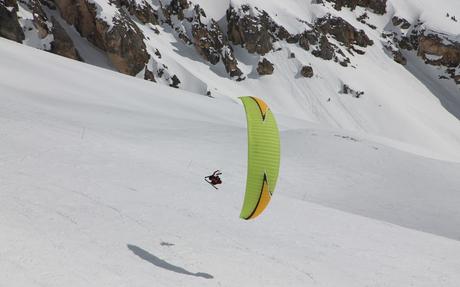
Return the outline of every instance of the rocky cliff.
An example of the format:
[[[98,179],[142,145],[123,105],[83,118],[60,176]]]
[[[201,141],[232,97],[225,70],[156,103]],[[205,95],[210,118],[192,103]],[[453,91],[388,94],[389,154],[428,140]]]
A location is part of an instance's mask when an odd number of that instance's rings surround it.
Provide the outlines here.
[[[63,56],[78,60],[82,59],[65,29],[53,18],[58,17],[77,30],[79,35],[104,52],[113,66],[120,72],[131,75],[139,75],[154,81],[156,77],[165,77],[167,83],[171,85],[174,72],[157,60],[162,50],[149,48],[142,27],[158,31],[159,27],[186,45],[193,46],[202,60],[212,65],[223,64],[228,77],[241,81],[246,77],[239,67],[238,59],[234,54],[234,47],[241,47],[251,54],[263,55],[276,52],[275,44],[282,42],[298,45],[315,57],[333,61],[345,67],[351,65],[353,56],[365,54],[366,48],[374,44],[363,29],[352,24],[343,18],[328,13],[311,21],[297,19],[299,27],[304,27],[303,31],[293,33],[273,19],[271,14],[261,8],[248,4],[237,6],[230,1],[223,19],[214,19],[208,16],[199,1],[173,0],[148,1],[144,0],[23,0],[18,3],[14,0],[1,0],[0,5],[0,36],[19,42],[25,41],[24,30],[30,38],[31,30],[43,44],[35,46]],[[416,51],[418,56],[428,64],[444,67],[447,74],[458,84],[460,80],[458,69],[460,56],[460,42],[435,32],[424,29],[422,21],[411,23],[406,19],[395,16],[390,20],[394,29],[380,31],[388,49],[392,53],[395,61],[403,65],[407,63],[403,51]],[[368,10],[356,19],[376,30],[376,26],[366,22],[369,13],[384,15],[388,13],[387,0],[327,0],[314,1],[315,5],[339,11],[348,9],[355,12],[359,9]]]

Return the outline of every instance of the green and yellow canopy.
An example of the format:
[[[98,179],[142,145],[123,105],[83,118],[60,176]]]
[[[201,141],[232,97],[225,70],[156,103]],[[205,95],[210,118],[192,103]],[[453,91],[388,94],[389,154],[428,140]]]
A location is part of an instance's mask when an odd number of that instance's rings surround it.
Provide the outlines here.
[[[241,97],[246,113],[247,120],[248,148],[248,160],[246,190],[242,209],[240,217],[247,220],[252,219],[260,215],[267,206],[274,192],[279,172],[280,156],[280,146],[279,131],[274,116],[265,102],[255,97]]]

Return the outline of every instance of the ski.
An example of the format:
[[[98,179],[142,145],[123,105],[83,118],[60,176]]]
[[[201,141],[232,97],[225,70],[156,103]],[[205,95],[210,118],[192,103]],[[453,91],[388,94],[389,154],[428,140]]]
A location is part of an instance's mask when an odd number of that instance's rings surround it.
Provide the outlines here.
[[[207,178],[205,176],[204,180],[217,190],[219,189],[215,186],[213,185],[212,184],[212,183],[205,179]]]

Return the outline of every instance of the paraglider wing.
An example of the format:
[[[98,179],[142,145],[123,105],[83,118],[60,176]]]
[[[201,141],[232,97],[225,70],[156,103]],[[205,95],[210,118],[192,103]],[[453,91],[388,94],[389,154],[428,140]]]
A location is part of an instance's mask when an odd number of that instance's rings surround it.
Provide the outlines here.
[[[280,155],[280,146],[279,131],[274,117],[272,113],[265,102],[255,97],[240,97],[245,108],[247,121],[248,149],[247,181],[245,195],[242,209],[240,217],[244,219],[252,219],[260,215],[267,206],[275,189],[279,171]]]

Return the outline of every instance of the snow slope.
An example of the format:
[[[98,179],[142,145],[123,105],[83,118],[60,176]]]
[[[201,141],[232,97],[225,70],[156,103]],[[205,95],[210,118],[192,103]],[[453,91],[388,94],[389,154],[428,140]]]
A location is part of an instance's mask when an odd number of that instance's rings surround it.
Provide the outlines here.
[[[458,184],[459,164],[424,158],[388,147],[384,142],[339,130],[333,130],[277,113],[282,131],[282,167],[276,195],[267,211],[257,220],[246,222],[238,218],[244,189],[246,134],[243,109],[237,101],[224,96],[214,99],[151,83],[49,54],[0,39],[0,198],[0,276],[5,286],[410,286],[457,286],[460,279],[460,241],[440,236],[445,235],[458,239],[459,202]],[[203,182],[202,177],[218,167],[224,172],[222,189],[216,191]],[[439,213],[440,217],[432,216],[431,211]]]
[[[316,19],[327,14],[344,19],[358,29],[362,29],[375,44],[364,49],[365,55],[352,54],[344,49],[344,54],[352,60],[350,66],[345,68],[336,63],[313,56],[311,51],[305,51],[296,44],[291,44],[281,41],[275,43],[274,50],[264,56],[275,66],[274,75],[260,77],[255,70],[262,56],[250,54],[243,48],[233,44],[238,65],[246,77],[245,81],[237,82],[229,77],[222,62],[212,65],[204,60],[192,45],[186,45],[178,36],[176,30],[190,33],[190,23],[183,24],[174,17],[172,21],[175,29],[167,24],[159,25],[143,24],[132,17],[145,36],[145,43],[151,58],[149,64],[152,71],[162,70],[166,79],[156,76],[156,81],[170,85],[170,76],[177,75],[181,82],[180,88],[193,93],[205,94],[209,92],[216,98],[236,98],[241,95],[262,95],[274,108],[275,112],[326,126],[333,129],[343,129],[393,139],[425,150],[424,154],[447,160],[460,160],[460,88],[451,81],[440,80],[439,76],[445,74],[425,64],[413,55],[405,55],[409,60],[406,68],[395,62],[385,47],[386,39],[382,38],[382,33],[395,30],[391,20],[393,16],[404,18],[412,24],[421,22],[426,29],[460,40],[460,21],[455,22],[447,16],[460,18],[460,2],[456,0],[387,0],[387,14],[379,15],[359,6],[353,11],[347,8],[337,11],[330,2],[297,0],[192,0],[191,4],[200,4],[208,18],[202,17],[202,21],[217,20],[223,32],[227,29],[225,13],[230,6],[237,7],[246,4],[264,11],[277,23],[292,33],[300,33],[311,28],[306,23],[313,24]],[[109,69],[114,69],[103,52],[94,47],[73,28],[66,24],[57,11],[45,9],[48,16],[54,16],[69,34],[85,62]],[[50,45],[50,39],[39,39],[31,21],[33,16],[24,3],[19,3],[22,24],[26,29],[25,44],[43,49]],[[97,6],[98,17],[112,25],[111,18],[119,13],[108,0],[92,0]],[[355,90],[363,91],[364,95],[360,99],[339,93],[344,83]],[[315,76],[309,80],[298,75],[302,65],[312,65]],[[168,0],[152,0],[148,2],[156,9],[161,20],[161,6],[172,2]],[[365,13],[369,16],[367,23],[374,25],[374,29],[356,19]],[[138,76],[143,77],[145,72],[141,71]],[[340,45],[334,39],[330,38],[333,43]],[[290,58],[291,53],[295,54],[296,58]],[[139,4],[143,1],[133,1]]]
[[[336,12],[331,3],[315,4],[311,1],[290,0],[282,1],[250,0],[219,0],[213,1],[193,0],[203,8],[210,19],[223,20],[230,3],[234,8],[244,4],[266,11],[274,21],[292,33],[300,33],[311,28],[298,19],[311,23],[328,13],[337,17],[341,17],[358,29],[363,29],[375,45],[365,48],[366,55],[351,55],[344,50],[351,61],[351,67],[344,68],[336,63],[318,58],[295,44],[289,44],[283,41],[275,43],[275,49],[281,49],[264,56],[275,65],[273,75],[259,77],[256,71],[257,63],[264,57],[254,54],[249,54],[245,49],[235,46],[235,55],[239,62],[239,67],[247,76],[246,80],[239,82],[231,81],[224,71],[222,62],[214,66],[203,61],[192,46],[185,45],[168,29],[159,27],[160,34],[156,34],[148,27],[139,25],[149,40],[145,41],[147,46],[161,51],[163,63],[182,80],[181,88],[194,92],[204,94],[208,91],[217,96],[223,95],[235,98],[240,95],[262,95],[273,105],[276,112],[336,128],[382,136],[418,146],[436,153],[443,159],[460,160],[460,126],[458,109],[460,88],[449,82],[449,88],[444,88],[445,83],[438,80],[436,75],[430,74],[430,67],[420,65],[415,69],[407,69],[394,61],[385,48],[382,32],[390,29],[392,16],[406,17],[412,23],[423,20],[425,28],[450,35],[454,38],[459,37],[460,22],[454,22],[445,16],[447,12],[460,18],[460,6],[457,0],[444,0],[434,5],[431,1],[389,1],[386,15],[378,15],[359,7],[352,11],[346,8]],[[338,93],[344,84],[365,93],[360,99]],[[303,65],[312,65],[315,75],[311,80],[300,77],[299,72]],[[366,21],[376,26],[376,31],[355,19],[366,12],[370,18]],[[288,58],[291,53],[295,54],[296,58]]]

